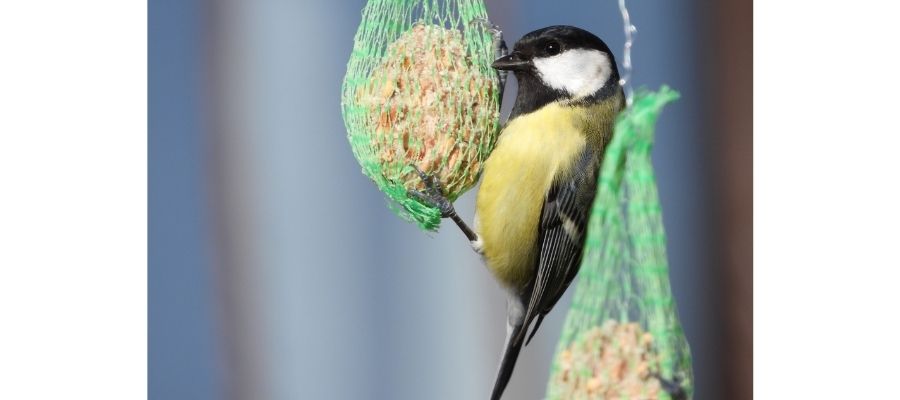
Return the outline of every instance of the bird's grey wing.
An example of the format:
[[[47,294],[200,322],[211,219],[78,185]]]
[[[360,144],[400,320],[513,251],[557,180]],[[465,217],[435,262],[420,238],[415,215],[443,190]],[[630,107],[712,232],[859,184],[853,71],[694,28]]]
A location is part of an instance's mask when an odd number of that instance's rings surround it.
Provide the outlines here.
[[[525,332],[534,318],[539,318],[530,336],[536,332],[544,315],[548,313],[557,302],[577,274],[580,264],[588,217],[596,192],[596,180],[599,167],[599,156],[588,146],[578,158],[570,176],[566,179],[555,183],[548,194],[542,209],[538,238],[540,249],[537,269],[524,319]]]

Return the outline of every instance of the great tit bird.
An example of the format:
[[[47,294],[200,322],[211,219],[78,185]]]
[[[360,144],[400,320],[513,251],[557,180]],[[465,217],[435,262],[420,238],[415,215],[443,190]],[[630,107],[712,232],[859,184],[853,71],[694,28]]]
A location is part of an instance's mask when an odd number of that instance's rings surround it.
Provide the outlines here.
[[[476,200],[475,229],[469,228],[457,214],[452,205],[443,195],[436,179],[421,173],[428,189],[416,195],[438,206],[444,217],[453,219],[470,241],[474,250],[480,254],[493,275],[508,293],[507,336],[491,399],[499,400],[510,378],[529,327],[534,323],[527,341],[533,337],[546,314],[550,312],[578,272],[582,255],[588,216],[595,194],[600,161],[612,135],[615,116],[626,106],[613,53],[600,38],[582,29],[570,26],[552,26],[526,34],[515,44],[512,52],[495,60],[492,65],[498,71],[512,71],[518,81],[518,92],[509,118],[501,132],[496,146],[484,165],[481,184]]]

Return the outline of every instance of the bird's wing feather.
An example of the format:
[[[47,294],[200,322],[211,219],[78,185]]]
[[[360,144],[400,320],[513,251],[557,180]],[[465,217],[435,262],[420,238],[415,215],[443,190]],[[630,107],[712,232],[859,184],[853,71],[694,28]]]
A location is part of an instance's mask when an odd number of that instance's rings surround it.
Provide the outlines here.
[[[525,314],[523,335],[534,318],[541,317],[550,311],[565,291],[577,273],[580,264],[588,215],[595,195],[597,171],[599,167],[598,155],[588,145],[574,165],[568,178],[555,183],[548,194],[542,209],[538,238],[540,250],[535,277]],[[540,325],[536,324],[531,337]]]

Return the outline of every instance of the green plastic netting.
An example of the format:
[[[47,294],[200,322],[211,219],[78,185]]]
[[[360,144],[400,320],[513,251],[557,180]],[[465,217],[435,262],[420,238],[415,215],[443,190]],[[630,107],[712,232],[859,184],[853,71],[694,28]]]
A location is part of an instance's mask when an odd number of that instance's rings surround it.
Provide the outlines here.
[[[391,207],[401,216],[416,223],[423,230],[436,230],[441,220],[439,209],[408,195],[410,189],[423,190],[424,186],[413,166],[439,179],[447,197],[452,201],[476,183],[483,164],[495,144],[499,125],[499,82],[496,72],[489,66],[494,58],[491,32],[486,28],[487,14],[482,0],[369,0],[363,11],[342,89],[342,111],[351,147],[364,172],[390,200]]]
[[[691,398],[693,390],[692,362],[689,347],[679,321],[669,282],[665,235],[651,158],[655,123],[663,105],[678,98],[678,93],[663,85],[659,92],[639,91],[632,105],[618,117],[613,138],[605,153],[598,184],[598,192],[592,210],[578,282],[553,363],[547,394],[549,400],[598,399],[660,399]],[[682,395],[672,390],[666,391],[666,385],[680,386]]]

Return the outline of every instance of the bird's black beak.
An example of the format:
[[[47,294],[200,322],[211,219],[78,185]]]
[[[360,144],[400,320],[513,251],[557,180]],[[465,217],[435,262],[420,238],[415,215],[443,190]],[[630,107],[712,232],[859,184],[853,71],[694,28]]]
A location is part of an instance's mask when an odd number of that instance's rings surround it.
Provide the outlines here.
[[[525,69],[527,67],[531,65],[530,61],[523,58],[521,56],[518,52],[514,52],[506,56],[497,59],[491,64],[492,68],[499,70],[512,70],[512,71]]]

